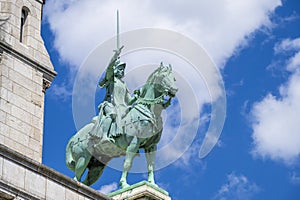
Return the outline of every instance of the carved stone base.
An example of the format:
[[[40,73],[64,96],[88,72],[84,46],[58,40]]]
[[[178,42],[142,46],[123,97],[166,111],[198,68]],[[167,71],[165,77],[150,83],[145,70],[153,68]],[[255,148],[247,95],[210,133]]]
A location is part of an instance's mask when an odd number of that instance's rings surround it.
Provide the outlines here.
[[[118,190],[109,194],[108,196],[111,197],[115,200],[171,200],[171,197],[169,196],[168,192],[164,190],[145,181],[144,181],[137,183],[127,188]]]

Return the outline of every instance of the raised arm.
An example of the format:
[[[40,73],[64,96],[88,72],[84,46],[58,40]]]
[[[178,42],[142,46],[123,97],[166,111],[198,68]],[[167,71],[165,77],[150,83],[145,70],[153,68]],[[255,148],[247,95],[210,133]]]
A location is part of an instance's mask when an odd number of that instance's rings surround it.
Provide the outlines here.
[[[119,58],[121,51],[122,50],[124,46],[122,46],[122,47],[116,50],[114,50],[115,53],[114,54],[110,61],[106,70],[106,73],[104,78],[99,82],[99,86],[101,87],[105,87],[107,82],[111,82],[114,81],[114,67],[116,63],[116,62]]]

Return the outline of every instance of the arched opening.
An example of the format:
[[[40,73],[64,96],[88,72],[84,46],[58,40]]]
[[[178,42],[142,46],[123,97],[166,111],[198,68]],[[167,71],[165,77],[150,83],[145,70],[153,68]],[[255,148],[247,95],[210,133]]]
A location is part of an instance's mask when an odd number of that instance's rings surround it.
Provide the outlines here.
[[[21,13],[21,19],[20,34],[20,42],[24,43],[25,41],[25,37],[27,33],[28,26],[27,24],[28,20],[27,20],[29,12],[29,9],[27,7],[23,7]]]

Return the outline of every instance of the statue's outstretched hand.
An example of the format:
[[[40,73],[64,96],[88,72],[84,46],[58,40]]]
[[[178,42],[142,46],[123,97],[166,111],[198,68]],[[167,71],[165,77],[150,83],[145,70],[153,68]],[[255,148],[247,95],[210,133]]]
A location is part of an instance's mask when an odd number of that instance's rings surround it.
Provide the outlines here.
[[[122,49],[124,48],[124,45],[122,45],[119,49],[113,50],[115,53],[116,54],[120,54]]]
[[[136,90],[134,90],[134,95],[135,95],[139,96],[140,94],[140,89]]]
[[[113,50],[115,53],[112,60],[114,60],[114,62],[118,59],[120,58],[121,51],[124,47],[124,45],[122,45],[119,49]]]

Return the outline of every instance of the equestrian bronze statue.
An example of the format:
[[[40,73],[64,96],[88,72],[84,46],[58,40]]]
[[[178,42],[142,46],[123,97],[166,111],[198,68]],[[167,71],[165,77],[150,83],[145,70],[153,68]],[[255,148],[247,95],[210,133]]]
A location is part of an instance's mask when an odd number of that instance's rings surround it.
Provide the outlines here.
[[[100,81],[99,85],[107,90],[104,100],[99,106],[99,112],[98,116],[94,117],[91,122],[78,131],[69,141],[66,148],[66,163],[69,169],[75,172],[75,180],[80,181],[85,171],[88,170],[86,177],[82,182],[87,185],[91,185],[98,180],[108,162],[113,158],[125,155],[124,167],[120,182],[121,189],[128,186],[126,179],[127,175],[132,165],[133,158],[138,154],[139,149],[144,149],[148,166],[148,182],[155,185],[154,176],[154,164],[157,145],[161,137],[163,130],[163,124],[161,114],[163,109],[169,106],[178,89],[175,84],[175,80],[171,65],[166,66],[161,63],[159,67],[149,76],[145,84],[139,89],[135,91],[132,98],[122,78],[124,77],[125,63],[120,62],[118,58],[122,48],[116,51],[107,68],[104,79]]]

